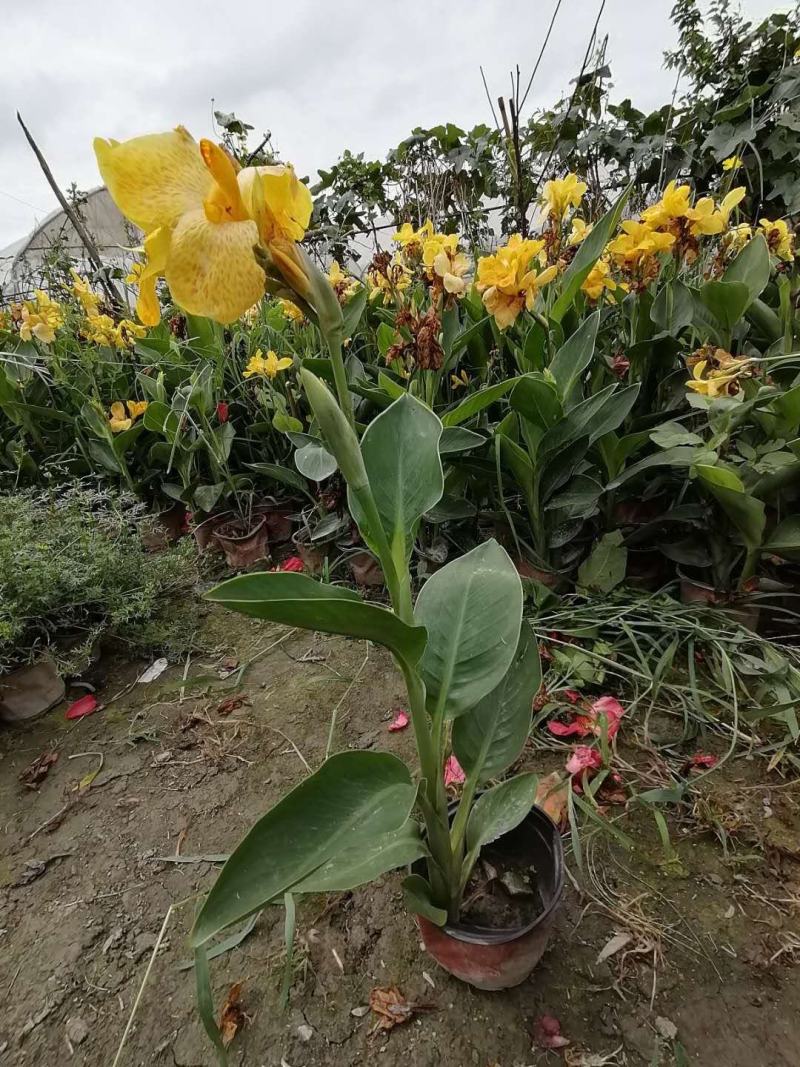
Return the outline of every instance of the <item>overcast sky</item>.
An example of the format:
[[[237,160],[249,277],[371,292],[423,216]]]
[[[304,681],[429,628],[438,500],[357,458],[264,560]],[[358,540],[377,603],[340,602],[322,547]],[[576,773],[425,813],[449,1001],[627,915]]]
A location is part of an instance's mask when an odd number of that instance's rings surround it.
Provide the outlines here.
[[[197,138],[211,134],[212,96],[218,109],[235,112],[261,131],[269,128],[282,156],[304,176],[332,163],[344,148],[380,157],[416,126],[453,121],[464,127],[491,120],[479,72],[482,63],[494,97],[509,90],[509,71],[517,62],[529,74],[542,41],[556,0],[449,0],[371,0],[296,0],[280,4],[264,0],[127,0],[38,1],[11,5],[5,13],[0,56],[0,248],[25,235],[55,204],[13,115],[19,108],[63,188],[74,180],[83,189],[100,183],[91,146],[94,135],[120,139],[184,124]],[[673,0],[607,0],[600,31],[609,35],[609,55],[617,99],[629,96],[643,110],[664,103],[671,95],[674,75],[662,68],[662,51],[675,43],[668,16]],[[528,105],[554,103],[579,68],[600,0],[564,0]],[[743,13],[755,20],[782,6],[779,0],[742,0]]]

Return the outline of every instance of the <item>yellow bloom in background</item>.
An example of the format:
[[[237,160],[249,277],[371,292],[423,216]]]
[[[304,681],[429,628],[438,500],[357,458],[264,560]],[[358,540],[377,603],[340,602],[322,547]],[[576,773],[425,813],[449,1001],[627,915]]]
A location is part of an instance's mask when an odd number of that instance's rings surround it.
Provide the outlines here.
[[[399,245],[402,250],[409,251],[414,251],[416,246],[422,246],[426,239],[430,238],[434,233],[434,227],[431,219],[427,219],[417,231],[410,222],[405,222],[401,226],[392,236],[391,240]]]
[[[606,290],[613,292],[618,288],[628,288],[614,280],[611,276],[611,269],[607,260],[599,259],[595,264],[581,286],[582,290],[588,298],[595,301],[600,299]]]
[[[265,376],[272,380],[281,372],[293,366],[293,361],[292,357],[283,357],[279,358],[273,350],[269,350],[265,358],[261,349],[257,349],[255,354],[251,357],[243,373],[243,377],[247,378],[257,375]]]
[[[196,142],[182,126],[170,132],[139,137],[123,142],[95,139],[94,146],[101,174],[118,209],[145,233],[145,264],[138,275],[139,293],[137,312],[143,323],[155,326],[160,317],[155,281],[163,274],[175,301],[188,312],[228,323],[238,318],[263,295],[266,276],[254,253],[254,246],[262,242],[292,284],[305,278],[293,250],[293,242],[302,237],[311,215],[311,196],[289,167],[262,167],[240,170],[221,148],[207,139]]]
[[[567,241],[568,246],[573,247],[581,244],[586,237],[590,234],[593,228],[593,224],[587,222],[578,216],[572,219],[570,234]]]
[[[628,220],[622,223],[622,233],[607,245],[607,250],[617,262],[623,265],[636,265],[643,259],[653,256],[657,253],[671,249],[675,241],[674,235],[653,230],[648,223]]]
[[[290,300],[283,298],[278,298],[278,304],[284,316],[291,321],[298,323],[302,323],[305,317],[303,311],[295,304]]]
[[[115,330],[115,343],[117,348],[132,348],[136,338],[143,338],[147,333],[147,328],[126,318],[118,323]]]
[[[337,260],[333,260],[328,272],[328,278],[333,288],[336,293],[340,303],[345,304],[359,288],[359,284],[357,280],[345,272]]]
[[[64,323],[64,318],[61,306],[58,302],[53,300],[43,290],[35,290],[33,301],[24,301],[21,310],[21,318],[19,330],[20,338],[24,341],[29,342],[34,338],[44,344],[51,344],[55,339],[55,333]]]
[[[129,400],[124,403],[120,401],[113,402],[110,407],[110,414],[107,421],[112,433],[119,433],[130,429],[133,424],[148,408],[148,401],[133,401]]]
[[[97,314],[101,301],[101,297],[91,289],[88,281],[84,278],[80,276],[74,268],[70,268],[70,273],[74,282],[71,288],[72,294],[77,298],[86,314]]]
[[[479,259],[477,271],[477,287],[483,294],[483,302],[501,329],[505,329],[513,323],[524,307],[532,311],[538,291],[557,275],[557,269],[554,265],[539,272],[529,268],[533,260],[544,248],[544,241],[523,240],[519,234],[513,234],[506,246],[499,248],[495,254]]]
[[[117,327],[115,321],[109,316],[105,314],[88,315],[81,328],[82,336],[90,343],[107,347],[116,347],[117,335]]]
[[[720,366],[715,369],[708,369],[710,365],[708,360],[702,360],[695,364],[691,378],[686,384],[689,389],[701,395],[713,398],[723,395],[732,395],[739,391],[739,377],[750,368],[751,361],[747,359],[736,359],[718,348],[716,352]]]
[[[751,226],[746,223],[741,223],[736,226],[731,228],[726,235],[725,240],[726,251],[730,254],[738,253],[752,238],[753,234]]]
[[[384,267],[376,265],[380,257],[376,256],[367,272],[366,278],[370,301],[375,300],[380,296],[384,295],[391,299],[396,293],[400,293],[408,289],[412,281],[412,275],[401,253],[397,253]]]
[[[644,222],[654,229],[668,225],[674,220],[685,217],[691,206],[691,190],[688,185],[678,186],[675,180],[671,180],[668,184],[660,200],[650,207],[643,211],[641,217]]]
[[[546,207],[549,215],[558,221],[562,221],[571,207],[578,208],[588,188],[585,182],[580,181],[576,173],[569,173],[565,178],[551,180],[545,183],[542,194],[542,202]]]
[[[722,167],[724,171],[730,171],[735,170],[741,167],[743,162],[741,158],[737,155],[732,155],[724,160],[722,163]]]
[[[451,375],[451,385],[454,390],[468,386],[471,380],[466,371],[462,369],[459,373],[455,373]]]
[[[787,223],[781,219],[773,221],[761,218],[759,225],[767,241],[768,247],[772,253],[785,262],[791,262],[794,258],[794,235],[789,229]]]
[[[464,253],[457,250],[460,239],[459,234],[448,234],[434,233],[424,239],[422,246],[422,262],[428,278],[432,281],[440,279],[443,287],[448,293],[461,296],[467,288],[465,278],[470,268],[470,260]]]

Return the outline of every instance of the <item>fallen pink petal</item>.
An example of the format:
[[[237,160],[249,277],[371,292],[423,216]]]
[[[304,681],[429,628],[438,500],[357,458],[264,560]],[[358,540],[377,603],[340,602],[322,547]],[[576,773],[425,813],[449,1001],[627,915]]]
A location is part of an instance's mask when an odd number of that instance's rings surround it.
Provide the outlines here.
[[[535,1022],[533,1038],[536,1044],[542,1049],[559,1049],[570,1045],[570,1040],[561,1034],[561,1025],[558,1019],[549,1015],[543,1015]]]
[[[390,732],[397,732],[403,730],[408,726],[410,719],[406,711],[402,709],[397,709],[396,715],[388,728]]]
[[[593,725],[592,720],[584,716],[578,716],[568,723],[564,723],[554,720],[548,721],[547,728],[553,735],[563,737],[576,735],[582,737],[586,736],[593,732],[592,727]]]
[[[565,768],[570,775],[578,775],[585,771],[593,770],[598,770],[602,765],[602,756],[599,750],[589,746],[580,745],[575,747],[570,757],[565,766]]]
[[[605,715],[608,723],[607,727],[609,740],[615,736],[619,729],[620,721],[624,714],[625,709],[617,699],[612,696],[604,696],[593,702],[590,709],[596,723],[600,715]],[[593,732],[599,735],[602,730],[598,722],[597,727]]]
[[[88,716],[97,710],[99,706],[97,699],[93,694],[87,694],[71,704],[67,710],[65,718],[69,720],[76,720]]]
[[[288,557],[278,568],[281,572],[302,572],[304,569],[304,565],[302,559],[296,556]]]
[[[452,754],[446,761],[444,769],[444,781],[445,787],[456,784],[462,784],[465,780],[465,774],[456,757]]]
[[[713,768],[719,761],[719,757],[712,754],[696,753],[688,761],[690,768],[707,769]]]
[[[574,689],[567,689],[563,691],[563,697],[572,704],[578,704],[582,698],[582,694],[578,691]]]

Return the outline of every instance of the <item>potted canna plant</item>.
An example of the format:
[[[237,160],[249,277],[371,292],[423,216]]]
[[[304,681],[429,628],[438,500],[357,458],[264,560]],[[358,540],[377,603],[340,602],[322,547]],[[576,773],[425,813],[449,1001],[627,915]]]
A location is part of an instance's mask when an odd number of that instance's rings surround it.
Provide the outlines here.
[[[528,733],[532,701],[542,679],[538,652],[532,631],[522,618],[523,594],[519,575],[504,548],[491,539],[433,573],[413,601],[409,565],[416,532],[423,515],[440,501],[444,483],[439,444],[443,424],[427,406],[405,393],[370,423],[360,443],[347,417],[324,383],[304,368],[302,382],[319,430],[346,480],[350,510],[367,545],[381,563],[392,608],[363,601],[357,593],[296,573],[255,573],[232,578],[207,593],[208,599],[250,616],[284,624],[371,640],[388,647],[405,680],[419,763],[418,775],[392,754],[367,751],[337,753],[270,810],[250,830],[225,864],[197,917],[191,935],[204,1023],[221,1056],[222,1048],[212,1015],[207,965],[209,944],[218,933],[271,902],[291,904],[297,895],[351,889],[393,868],[412,866],[403,886],[406,904],[417,920],[427,950],[452,974],[482,989],[501,989],[525,980],[544,950],[563,886],[563,857],[559,831],[535,802],[537,777],[527,772],[490,785],[518,759]],[[493,895],[484,893],[484,913],[465,905],[465,894],[489,876],[478,858],[488,848],[495,879],[508,872],[527,881],[531,891],[505,900],[502,913],[492,910]],[[460,801],[449,804],[442,771],[452,751],[466,773]]]

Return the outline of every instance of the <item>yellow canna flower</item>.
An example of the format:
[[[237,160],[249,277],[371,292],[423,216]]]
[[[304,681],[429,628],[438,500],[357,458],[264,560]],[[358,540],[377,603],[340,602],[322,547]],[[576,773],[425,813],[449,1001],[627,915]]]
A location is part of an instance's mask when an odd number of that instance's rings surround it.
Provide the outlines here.
[[[773,221],[761,218],[759,225],[766,239],[770,251],[780,259],[786,262],[791,262],[794,258],[794,235],[790,231],[786,222],[781,219]]]
[[[125,318],[118,323],[114,332],[115,347],[125,349],[132,348],[136,338],[140,338],[146,336],[147,331],[146,327],[136,323],[129,319]]]
[[[110,410],[110,414],[107,421],[112,433],[118,433],[126,431],[132,426],[133,422],[132,418],[127,417],[124,403],[119,400],[111,404]]]
[[[34,338],[44,344],[51,344],[55,339],[55,333],[64,323],[64,318],[61,306],[58,302],[53,300],[43,290],[35,290],[33,301],[25,301],[21,308],[19,333],[22,340],[28,342]]]
[[[251,357],[244,372],[244,377],[248,378],[257,375],[265,376],[272,380],[281,372],[293,366],[293,359],[289,357],[278,358],[274,350],[269,350],[265,358],[261,349],[257,349],[255,354]]]
[[[545,183],[542,195],[542,201],[551,217],[561,222],[568,212],[570,207],[578,208],[588,188],[585,182],[580,181],[576,173],[569,173],[565,178],[551,180]]]
[[[686,384],[690,390],[710,398],[733,395],[739,391],[739,377],[750,369],[751,361],[747,359],[736,359],[721,349],[717,349],[715,355],[718,368],[710,369],[711,364],[709,360],[701,360],[694,365],[691,379]]]
[[[89,343],[107,347],[116,347],[117,337],[117,325],[109,315],[103,314],[87,315],[81,327],[81,334]]]
[[[671,249],[675,241],[674,234],[655,231],[648,223],[628,220],[622,223],[623,232],[608,244],[607,250],[617,262],[623,265],[635,265],[657,253]]]
[[[579,245],[591,232],[593,228],[593,224],[587,223],[582,218],[576,217],[572,219],[571,231],[567,241],[568,246],[573,247]]]
[[[690,232],[694,235],[709,235],[721,233],[724,228],[724,222],[721,214],[715,210],[714,198],[705,197],[698,200],[695,207],[687,209],[686,218],[690,220]]]
[[[661,199],[655,204],[643,211],[641,217],[643,221],[653,228],[663,227],[676,219],[686,217],[691,205],[691,190],[688,185],[678,186],[675,180],[671,180],[668,184]]]
[[[284,316],[291,321],[302,323],[305,317],[303,311],[295,304],[290,300],[283,298],[278,298],[278,303]]]
[[[606,259],[599,259],[595,264],[583,283],[581,288],[588,298],[595,301],[600,299],[606,290],[613,292],[618,288],[626,288],[610,277],[610,265]]]
[[[345,272],[337,260],[333,260],[328,272],[328,278],[341,304],[345,304],[359,288],[359,284],[357,280]]]
[[[147,401],[136,401],[128,400],[126,403],[129,414],[134,421],[142,415],[143,415],[149,406]]]
[[[725,238],[725,244],[726,252],[730,255],[736,254],[752,239],[753,233],[751,226],[746,223],[741,223],[729,230]]]
[[[532,311],[538,291],[558,274],[554,265],[539,272],[529,269],[531,262],[544,248],[544,241],[523,240],[519,234],[513,234],[506,246],[499,248],[495,254],[479,259],[477,273],[477,287],[483,294],[483,302],[501,330],[512,324],[525,306]]]
[[[454,390],[468,386],[471,380],[466,371],[462,369],[459,373],[455,373],[451,375],[451,385]]]
[[[182,126],[168,133],[141,136],[122,143],[95,138],[94,146],[101,174],[119,210],[145,233],[144,247],[146,262],[138,276],[139,294],[137,313],[144,324],[155,325],[161,317],[156,292],[156,278],[165,276],[174,300],[187,311],[226,323],[234,321],[263,296],[266,274],[255,258],[254,247],[261,242],[291,285],[308,279],[298,264],[293,242],[301,238],[311,216],[311,196],[289,167],[259,167],[240,170],[221,148],[207,139],[197,143]]]
[[[742,165],[743,161],[738,155],[732,155],[724,160],[722,163],[722,167],[724,171],[730,171],[739,169]]]
[[[402,253],[397,253],[391,260],[388,253],[378,253],[367,271],[366,278],[370,301],[375,300],[382,294],[390,298],[394,297],[395,293],[401,293],[410,287],[412,280],[411,272],[405,262]]]
[[[73,280],[73,284],[71,290],[73,295],[77,298],[86,314],[97,314],[101,300],[100,296],[92,290],[87,280],[79,275],[75,268],[70,268],[70,273]]]
[[[433,223],[430,219],[426,219],[422,226],[416,231],[410,222],[405,222],[401,226],[392,236],[391,240],[398,244],[406,252],[416,251],[416,246],[422,246],[425,240],[431,237],[434,233]]]
[[[424,239],[422,246],[422,263],[428,279],[435,282],[439,280],[446,292],[458,296],[462,295],[466,289],[465,277],[470,268],[470,260],[464,253],[458,251],[459,234],[448,234],[434,233]]]

